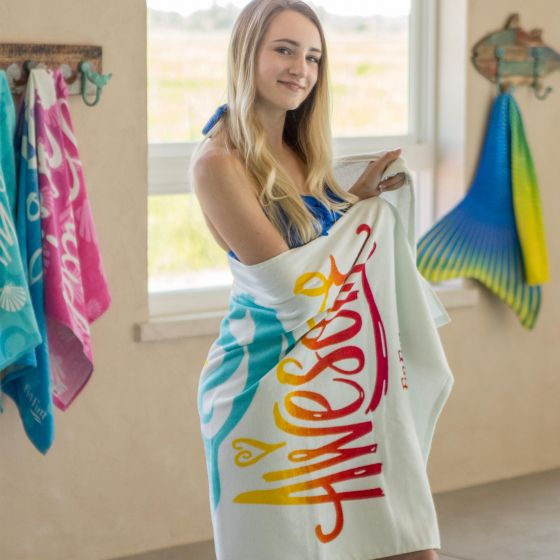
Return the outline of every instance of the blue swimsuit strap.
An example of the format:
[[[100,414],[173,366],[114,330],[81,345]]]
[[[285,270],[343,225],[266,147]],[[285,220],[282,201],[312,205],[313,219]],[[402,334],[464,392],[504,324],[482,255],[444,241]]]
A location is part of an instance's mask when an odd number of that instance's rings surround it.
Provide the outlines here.
[[[313,195],[300,195],[315,217],[318,219],[322,226],[322,230],[321,235],[327,235],[330,228],[342,215],[342,213],[330,210],[317,198]],[[330,194],[330,198],[334,198],[338,201],[342,200],[330,190],[327,185],[327,190]],[[237,257],[233,251],[229,249],[228,254],[237,259]]]
[[[229,105],[224,104],[219,107],[205,125],[202,130],[202,134],[207,135],[208,133],[214,126],[227,110]]]

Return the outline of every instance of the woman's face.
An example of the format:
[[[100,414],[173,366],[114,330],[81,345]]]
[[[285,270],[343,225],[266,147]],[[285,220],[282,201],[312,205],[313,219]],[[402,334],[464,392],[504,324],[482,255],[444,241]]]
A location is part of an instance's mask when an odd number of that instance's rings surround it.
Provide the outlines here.
[[[294,110],[306,99],[317,81],[319,64],[321,56],[321,38],[318,30],[310,20],[298,12],[285,10],[273,18],[258,50],[256,68],[256,79],[257,99],[259,103],[284,110]],[[290,83],[297,85],[286,85]]]

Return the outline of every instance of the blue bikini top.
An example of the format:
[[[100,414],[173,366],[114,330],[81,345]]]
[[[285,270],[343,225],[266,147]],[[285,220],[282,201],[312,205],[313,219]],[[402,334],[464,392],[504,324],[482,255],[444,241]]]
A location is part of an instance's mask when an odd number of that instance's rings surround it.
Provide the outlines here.
[[[342,215],[342,213],[328,209],[319,199],[312,195],[300,195],[313,215],[322,225],[322,230],[321,235],[327,235],[330,228]],[[227,103],[219,107],[206,124],[202,130],[203,135],[209,134],[208,133],[228,109]],[[331,200],[339,202],[343,200],[332,192],[327,185],[326,190],[327,194]],[[295,233],[292,237],[296,237],[296,241],[293,247],[301,246],[302,244]],[[239,260],[232,250],[227,253],[237,260]],[[286,223],[284,219],[284,224]]]
[[[312,195],[300,195],[303,199],[306,205],[317,220],[321,223],[322,227],[321,235],[325,236],[334,223],[341,217],[344,211],[342,212],[331,210],[324,205],[319,199]],[[331,191],[327,185],[326,192],[330,199],[339,202],[343,200]],[[297,237],[297,235],[294,231],[295,243],[290,247],[292,248],[300,246],[303,244]],[[238,260],[239,260],[233,251],[229,250],[227,254]]]

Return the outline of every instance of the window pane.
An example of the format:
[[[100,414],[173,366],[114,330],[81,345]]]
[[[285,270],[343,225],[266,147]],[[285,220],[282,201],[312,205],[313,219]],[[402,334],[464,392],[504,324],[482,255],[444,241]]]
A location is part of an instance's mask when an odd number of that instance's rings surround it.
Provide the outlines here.
[[[194,193],[176,195],[150,196],[148,204],[148,258],[149,292],[156,291],[231,284],[232,279],[227,263],[226,252],[217,244],[208,231],[200,207]]]

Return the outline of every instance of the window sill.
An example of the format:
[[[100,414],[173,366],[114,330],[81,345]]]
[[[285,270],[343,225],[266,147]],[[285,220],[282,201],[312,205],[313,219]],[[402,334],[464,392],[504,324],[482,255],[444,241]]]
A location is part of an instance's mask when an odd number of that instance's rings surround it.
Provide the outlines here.
[[[227,313],[227,309],[222,310],[151,317],[148,322],[140,323],[135,326],[135,339],[139,342],[150,342],[197,337],[218,336],[221,321]],[[433,285],[434,290],[447,310],[472,307],[478,305],[479,299],[479,289],[475,283],[468,280],[459,279]]]

